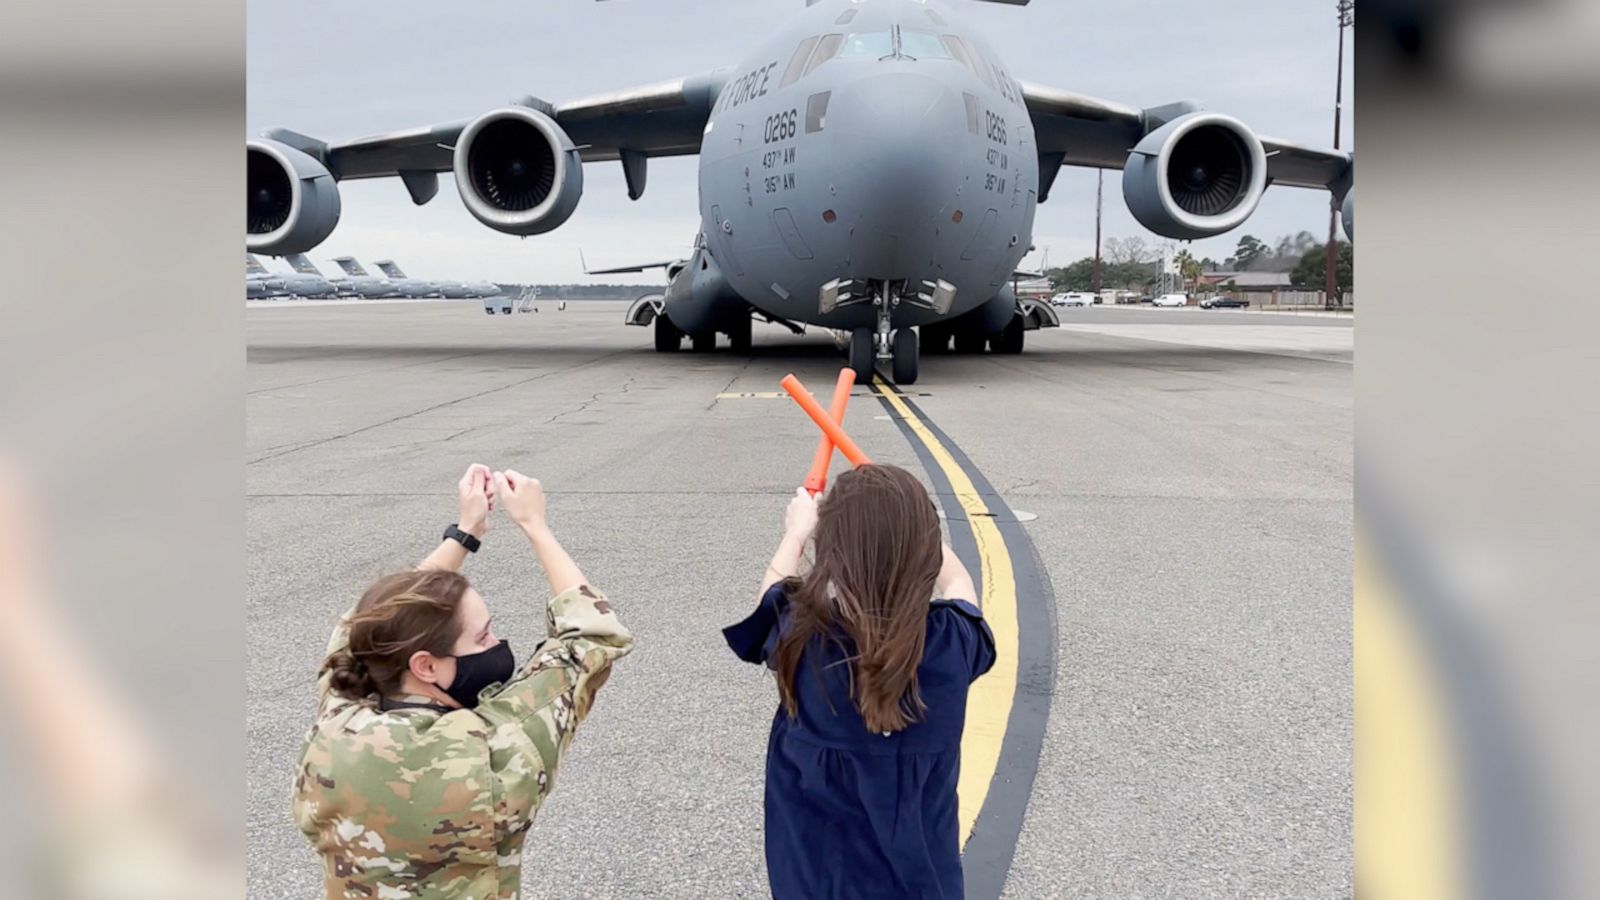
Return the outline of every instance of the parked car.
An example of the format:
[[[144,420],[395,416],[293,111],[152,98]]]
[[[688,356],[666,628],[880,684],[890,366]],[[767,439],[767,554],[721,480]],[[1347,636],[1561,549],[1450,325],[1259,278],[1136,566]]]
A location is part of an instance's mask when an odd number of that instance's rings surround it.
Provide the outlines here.
[[[1249,306],[1249,301],[1244,299],[1227,295],[1215,295],[1201,300],[1199,305],[1204,309],[1219,308],[1245,308]]]
[[[1153,301],[1153,304],[1158,307],[1182,307],[1187,305],[1188,299],[1186,294],[1178,293],[1168,293],[1156,297]]]
[[[1055,295],[1051,301],[1053,305],[1064,307],[1088,307],[1097,301],[1094,294],[1086,292],[1068,292]]]

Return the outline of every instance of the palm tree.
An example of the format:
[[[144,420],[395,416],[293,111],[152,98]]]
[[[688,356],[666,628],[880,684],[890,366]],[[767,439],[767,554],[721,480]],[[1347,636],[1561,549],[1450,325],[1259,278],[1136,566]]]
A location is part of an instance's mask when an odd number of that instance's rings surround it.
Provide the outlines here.
[[[1202,272],[1202,264],[1193,257],[1189,250],[1185,249],[1181,251],[1174,257],[1179,268],[1180,276],[1186,284],[1186,290],[1191,292],[1198,287],[1198,279]]]

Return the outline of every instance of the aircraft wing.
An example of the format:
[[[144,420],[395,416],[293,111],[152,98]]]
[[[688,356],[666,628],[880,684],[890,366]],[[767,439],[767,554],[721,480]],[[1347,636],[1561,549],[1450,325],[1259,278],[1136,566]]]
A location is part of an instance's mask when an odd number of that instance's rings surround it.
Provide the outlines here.
[[[1060,165],[1123,169],[1130,152],[1144,136],[1180,115],[1201,110],[1196,103],[1180,103],[1147,109],[1022,81],[1023,96],[1035,128],[1041,162],[1042,201]],[[1267,183],[1328,189],[1342,194],[1349,184],[1353,155],[1346,151],[1317,148],[1263,136],[1258,136],[1267,155]]]
[[[671,275],[674,268],[684,266],[688,261],[684,259],[676,259],[641,263],[601,269],[590,269],[580,248],[580,261],[585,275],[623,274],[641,273],[650,269],[659,268],[667,271]]]
[[[618,274],[627,273],[641,273],[650,269],[659,268],[665,269],[682,264],[683,260],[669,260],[663,261],[637,264],[612,268],[598,269],[593,270],[585,269],[583,274],[590,275]]]
[[[646,157],[698,154],[710,110],[728,76],[728,70],[720,69],[660,83],[554,104],[529,96],[514,102],[549,114],[572,139],[584,161],[617,160],[626,152]],[[407,172],[436,173],[451,170],[455,141],[471,120],[462,120],[333,143],[314,148],[337,180],[399,176]],[[277,129],[266,135],[305,150],[307,138]]]

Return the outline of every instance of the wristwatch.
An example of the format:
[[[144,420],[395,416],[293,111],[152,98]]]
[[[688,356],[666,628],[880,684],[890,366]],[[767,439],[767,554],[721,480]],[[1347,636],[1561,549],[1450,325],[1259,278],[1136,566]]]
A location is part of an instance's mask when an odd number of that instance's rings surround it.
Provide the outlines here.
[[[443,539],[458,541],[469,553],[476,553],[482,544],[478,538],[460,529],[457,524],[453,523],[446,528],[443,534]]]

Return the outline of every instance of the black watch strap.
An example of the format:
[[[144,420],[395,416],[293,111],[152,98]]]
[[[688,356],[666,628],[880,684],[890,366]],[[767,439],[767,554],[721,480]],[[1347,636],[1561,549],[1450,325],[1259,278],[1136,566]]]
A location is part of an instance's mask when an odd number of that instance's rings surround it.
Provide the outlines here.
[[[443,539],[454,540],[460,543],[469,553],[476,553],[482,544],[478,538],[460,529],[457,524],[451,524],[444,530]]]

